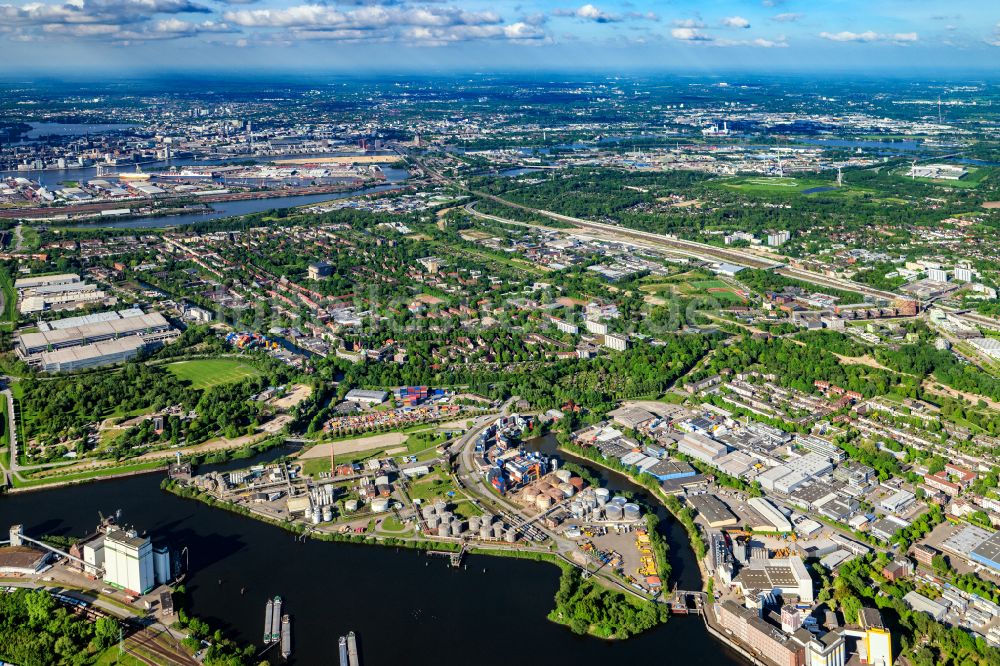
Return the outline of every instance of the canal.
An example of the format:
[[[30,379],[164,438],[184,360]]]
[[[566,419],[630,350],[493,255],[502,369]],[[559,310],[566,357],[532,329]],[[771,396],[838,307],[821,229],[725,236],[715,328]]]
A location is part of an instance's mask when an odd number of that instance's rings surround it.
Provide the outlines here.
[[[123,522],[186,550],[191,572],[187,585],[194,613],[227,630],[240,641],[260,646],[265,601],[280,594],[293,621],[293,653],[290,664],[336,664],[337,637],[352,629],[358,633],[363,666],[466,664],[507,666],[513,661],[551,665],[646,663],[695,663],[706,666],[733,666],[744,663],[738,655],[708,635],[700,618],[674,617],[668,623],[619,644],[580,636],[546,620],[560,578],[557,568],[549,564],[485,556],[470,556],[461,569],[451,569],[444,558],[433,558],[412,550],[312,541],[299,542],[290,534],[269,525],[160,491],[161,473],[57,489],[0,497],[0,527],[23,522],[28,535],[84,535],[97,524],[99,511],[107,515],[121,508]],[[674,569],[682,586],[697,585],[698,570],[682,529],[672,521],[667,531]],[[645,492],[619,475],[591,466],[614,489]],[[214,468],[246,467],[257,460],[241,460]],[[553,447],[555,439],[536,441],[536,446]],[[272,664],[281,663],[280,656],[268,652]]]

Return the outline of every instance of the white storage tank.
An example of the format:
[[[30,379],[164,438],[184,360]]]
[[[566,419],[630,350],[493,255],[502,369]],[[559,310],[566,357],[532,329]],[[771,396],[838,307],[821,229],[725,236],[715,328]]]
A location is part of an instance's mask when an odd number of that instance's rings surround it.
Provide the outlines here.
[[[573,518],[578,518],[582,517],[584,512],[584,508],[582,504],[578,501],[574,501],[570,504],[569,509],[571,514]]]
[[[441,514],[446,510],[447,506],[446,502],[439,500],[434,503],[434,508],[437,513]]]
[[[572,473],[568,470],[564,469],[560,469],[555,472],[555,476],[562,482],[568,482],[572,477]]]
[[[552,504],[552,499],[546,495],[539,495],[536,501],[536,505],[538,509],[543,511],[551,508]]]
[[[437,528],[440,523],[440,517],[436,515],[432,515],[426,522],[429,531],[433,532]]]
[[[457,537],[461,535],[463,531],[463,525],[462,521],[458,520],[454,520],[451,524],[451,536]]]
[[[484,540],[488,540],[490,538],[491,530],[489,525],[485,523],[481,525],[479,532],[479,537]]]
[[[492,531],[493,537],[497,539],[501,539],[503,535],[503,524],[497,523],[492,526]]]
[[[625,504],[623,509],[624,513],[624,519],[628,521],[638,521],[641,517],[641,509],[637,504],[631,503]]]
[[[505,540],[508,542],[513,543],[517,541],[517,531],[512,527],[506,530],[505,535]]]
[[[469,519],[469,531],[474,532],[478,532],[480,527],[480,520],[478,516],[471,516]]]
[[[382,497],[373,499],[371,503],[372,511],[377,513],[386,512],[389,508],[389,500],[386,498],[380,498]]]
[[[327,505],[322,508],[322,522],[330,522],[333,518],[333,514],[332,507]]]
[[[606,504],[610,498],[610,491],[606,488],[594,488],[594,494],[598,504],[602,506]]]
[[[431,519],[430,518],[435,515],[435,510],[433,506],[427,505],[420,510],[422,515],[425,520]]]
[[[618,504],[610,503],[604,507],[606,520],[611,521],[621,521],[623,514],[623,510]]]
[[[451,531],[449,523],[441,523],[438,527],[438,536],[442,537],[446,537],[450,536]]]
[[[575,489],[569,482],[559,483],[558,489],[567,497],[572,497],[575,492]]]
[[[354,512],[358,510],[359,504],[358,500],[353,499],[349,500],[346,500],[344,505],[347,512]]]

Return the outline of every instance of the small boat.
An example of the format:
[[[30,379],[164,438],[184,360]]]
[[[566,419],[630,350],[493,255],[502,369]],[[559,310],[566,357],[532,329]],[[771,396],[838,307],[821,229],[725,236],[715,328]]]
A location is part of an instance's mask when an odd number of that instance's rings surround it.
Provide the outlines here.
[[[266,605],[263,639],[264,645],[271,643],[272,625],[273,602],[270,598]]]
[[[290,656],[291,652],[290,627],[290,618],[287,614],[281,617],[281,629],[280,648],[282,657],[286,659]]]

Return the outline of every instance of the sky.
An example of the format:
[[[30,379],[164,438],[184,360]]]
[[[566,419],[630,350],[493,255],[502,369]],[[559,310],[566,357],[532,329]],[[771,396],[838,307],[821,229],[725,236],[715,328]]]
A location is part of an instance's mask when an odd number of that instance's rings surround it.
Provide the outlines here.
[[[483,0],[0,0],[0,76],[36,72],[94,73],[175,71],[402,72],[553,70],[710,72],[717,71],[795,71],[904,72],[913,70],[1000,71],[1000,0],[596,0],[592,2]]]

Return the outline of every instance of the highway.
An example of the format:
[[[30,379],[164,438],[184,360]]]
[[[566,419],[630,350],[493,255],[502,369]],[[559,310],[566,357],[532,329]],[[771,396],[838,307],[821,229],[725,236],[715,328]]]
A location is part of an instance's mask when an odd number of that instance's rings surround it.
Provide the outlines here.
[[[485,192],[473,190],[427,166],[422,162],[416,161],[434,180],[462,190],[481,199],[488,199],[507,206],[569,224],[581,229],[599,232],[618,240],[640,244],[710,262],[725,262],[750,268],[772,270],[779,274],[815,285],[856,292],[874,299],[893,300],[900,298],[899,294],[878,289],[843,278],[834,278],[800,268],[790,267],[784,262],[738,250],[732,250],[672,236],[632,229],[618,225],[596,222],[519,204]],[[475,208],[475,201],[465,205],[465,210],[478,217],[502,223],[532,227],[552,231],[550,227],[512,220],[479,212]]]

